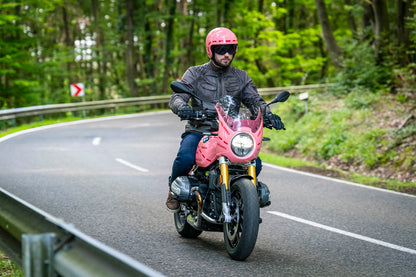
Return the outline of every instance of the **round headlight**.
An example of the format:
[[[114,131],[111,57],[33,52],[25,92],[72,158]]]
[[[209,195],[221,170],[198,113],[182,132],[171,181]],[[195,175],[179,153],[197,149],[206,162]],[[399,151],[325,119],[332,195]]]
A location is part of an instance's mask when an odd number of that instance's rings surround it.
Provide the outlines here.
[[[231,148],[234,154],[240,157],[242,157],[246,156],[252,151],[254,146],[254,142],[250,135],[244,133],[240,133],[236,135],[232,138],[231,144]]]

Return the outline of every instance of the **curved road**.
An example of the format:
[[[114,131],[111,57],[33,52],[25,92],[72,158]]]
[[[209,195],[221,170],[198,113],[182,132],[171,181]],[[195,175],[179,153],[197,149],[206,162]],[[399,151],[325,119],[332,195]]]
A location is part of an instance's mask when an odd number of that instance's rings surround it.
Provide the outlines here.
[[[173,225],[173,216],[165,210],[164,203],[167,193],[167,181],[172,161],[176,153],[183,124],[169,112],[154,113],[89,120],[35,129],[0,139],[0,186],[10,192],[53,215],[62,218],[87,234],[124,253],[168,276],[397,276],[416,276],[416,197],[367,187],[276,167],[266,164],[260,177],[272,191],[272,205],[260,211],[263,219],[254,253],[244,262],[236,262],[229,258],[224,247],[222,233],[203,233],[198,239],[190,240],[179,237]]]

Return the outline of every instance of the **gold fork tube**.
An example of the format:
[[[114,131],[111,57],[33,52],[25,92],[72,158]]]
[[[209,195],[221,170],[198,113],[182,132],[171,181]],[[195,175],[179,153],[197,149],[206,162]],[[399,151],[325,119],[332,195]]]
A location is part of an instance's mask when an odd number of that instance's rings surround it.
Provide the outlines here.
[[[220,157],[220,161],[219,159],[220,164],[220,168],[222,180],[222,184],[224,184],[227,191],[228,189],[229,191],[229,176],[228,165],[224,157]]]
[[[256,173],[256,169],[254,165],[249,165],[248,168],[248,175],[252,177],[253,178],[252,181],[254,184],[256,188],[257,186],[257,180]]]

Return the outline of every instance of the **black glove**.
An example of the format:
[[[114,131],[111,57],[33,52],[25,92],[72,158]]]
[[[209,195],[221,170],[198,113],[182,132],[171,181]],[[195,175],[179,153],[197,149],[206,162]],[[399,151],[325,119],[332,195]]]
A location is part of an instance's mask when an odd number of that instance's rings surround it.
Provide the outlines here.
[[[276,115],[270,112],[269,112],[265,114],[263,118],[264,120],[264,126],[270,129],[274,128],[277,130],[282,130],[280,129],[286,130],[283,123],[278,115]]]
[[[194,117],[194,110],[189,105],[185,104],[180,107],[179,107],[178,111],[178,115],[181,119],[182,120],[186,120],[190,119]]]

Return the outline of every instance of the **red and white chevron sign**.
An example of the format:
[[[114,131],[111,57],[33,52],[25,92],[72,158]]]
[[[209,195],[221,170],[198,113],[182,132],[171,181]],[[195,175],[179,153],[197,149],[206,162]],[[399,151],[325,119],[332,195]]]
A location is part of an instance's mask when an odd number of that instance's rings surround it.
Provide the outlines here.
[[[72,84],[70,85],[71,95],[73,97],[80,97],[85,95],[84,84],[82,83],[75,83],[77,84]]]

